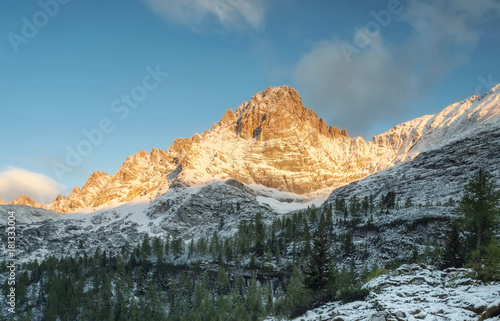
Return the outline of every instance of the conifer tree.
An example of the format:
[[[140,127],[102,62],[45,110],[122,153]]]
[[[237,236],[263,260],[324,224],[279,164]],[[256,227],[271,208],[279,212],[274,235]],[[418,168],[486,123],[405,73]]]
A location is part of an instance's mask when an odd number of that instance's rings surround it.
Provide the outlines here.
[[[148,256],[151,254],[151,246],[150,244],[148,235],[146,234],[144,237],[141,248],[141,251],[142,255],[147,257]]]
[[[218,274],[217,281],[217,291],[219,295],[225,295],[229,293],[230,292],[230,288],[229,279],[226,271],[223,267],[219,272]]]
[[[452,267],[459,268],[463,266],[464,260],[462,252],[461,243],[459,232],[459,226],[457,221],[452,223],[452,228],[448,234],[444,251],[443,258],[443,268],[447,268]]]
[[[195,244],[193,239],[191,239],[191,240],[188,247],[188,258],[192,258],[195,252]]]
[[[255,246],[255,252],[258,257],[261,257],[264,253],[264,247],[265,229],[264,225],[262,221],[262,213],[258,212],[255,217],[255,238],[254,242]]]
[[[465,186],[463,195],[459,203],[458,209],[463,214],[464,218],[465,228],[472,233],[475,239],[475,250],[479,249],[483,244],[487,245],[491,238],[491,233],[492,229],[498,222],[500,199],[500,193],[497,189],[497,186],[492,175],[481,168],[473,176]]]
[[[326,294],[326,289],[332,274],[331,271],[332,266],[331,257],[329,251],[329,245],[327,239],[326,239],[324,230],[320,227],[313,241],[313,248],[306,264],[305,273],[305,286],[319,296],[320,300],[323,300]]]
[[[297,265],[295,265],[292,272],[291,278],[289,284],[287,288],[285,299],[285,313],[291,317],[295,317],[300,315],[307,311],[311,305],[311,301],[312,293],[305,285],[303,281],[303,276],[299,269]]]
[[[250,313],[250,321],[258,321],[262,314],[263,310],[262,299],[262,295],[260,287],[259,287],[254,274],[253,274],[251,279],[250,284],[249,292],[247,298],[247,303],[248,309]]]

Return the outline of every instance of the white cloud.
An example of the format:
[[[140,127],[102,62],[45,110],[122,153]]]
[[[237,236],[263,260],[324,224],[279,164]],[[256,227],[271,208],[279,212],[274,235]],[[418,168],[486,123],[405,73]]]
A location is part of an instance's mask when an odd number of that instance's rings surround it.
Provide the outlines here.
[[[44,204],[48,204],[59,194],[65,190],[64,186],[45,175],[10,166],[0,173],[0,195],[7,203],[20,195],[25,195],[37,202]]]
[[[267,12],[267,2],[263,0],[142,0],[147,4],[159,15],[171,22],[187,25],[195,29],[199,28],[202,23],[211,19],[215,19],[225,28],[241,28],[249,26],[255,29],[263,29],[265,16]]]
[[[295,69],[295,77],[311,103],[311,108],[317,109],[326,117],[332,118],[334,125],[346,128],[355,135],[365,135],[376,122],[384,121],[402,111],[405,104],[435,85],[449,72],[469,59],[482,34],[498,22],[500,2],[496,0],[481,0],[477,1],[461,0],[415,0],[401,3],[406,6],[402,12],[392,17],[387,26],[380,26],[378,33],[364,28],[379,22],[375,19],[358,29],[352,39],[334,39],[320,42],[301,58]],[[405,42],[398,44],[391,44],[382,37],[386,28],[394,30],[401,22],[408,25],[413,29]]]
[[[344,128],[357,135],[366,133],[374,120],[381,119],[385,115],[397,112],[402,103],[414,94],[414,82],[411,75],[403,68],[398,67],[394,57],[384,44],[380,36],[376,36],[371,39],[370,47],[359,54],[346,55],[343,47],[344,43],[338,40],[326,41],[319,44],[309,53],[302,58],[296,69],[296,76],[302,86],[307,92],[313,105],[309,107],[327,114],[333,118],[334,125]]]

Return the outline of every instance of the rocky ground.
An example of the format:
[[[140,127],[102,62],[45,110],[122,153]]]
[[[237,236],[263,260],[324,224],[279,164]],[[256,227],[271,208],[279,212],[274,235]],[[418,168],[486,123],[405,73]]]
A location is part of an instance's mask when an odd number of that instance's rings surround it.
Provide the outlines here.
[[[500,283],[484,284],[469,277],[471,271],[467,269],[448,269],[444,271],[435,270],[432,266],[412,264],[414,265],[404,265],[394,271],[371,280],[364,286],[374,288],[365,301],[359,301],[343,304],[337,302],[328,304],[308,312],[294,321],[386,321],[447,320],[458,321],[479,320],[480,316],[484,320],[500,320]]]

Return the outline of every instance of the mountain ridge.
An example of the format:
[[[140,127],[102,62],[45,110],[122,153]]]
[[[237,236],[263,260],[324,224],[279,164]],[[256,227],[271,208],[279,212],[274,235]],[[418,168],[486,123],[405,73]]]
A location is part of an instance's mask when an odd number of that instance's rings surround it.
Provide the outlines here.
[[[195,134],[190,138],[177,138],[165,151],[155,148],[149,153],[143,150],[127,158],[114,175],[98,171],[93,172],[82,188],[76,186],[69,196],[58,195],[49,205],[41,205],[25,197],[15,199],[16,204],[40,207],[62,213],[71,213],[88,207],[92,208],[129,201],[143,197],[154,198],[175,187],[184,186],[203,185],[215,180],[235,179],[246,184],[257,184],[283,191],[308,195],[334,189],[416,157],[421,152],[466,135],[479,124],[483,127],[500,121],[500,109],[499,84],[489,92],[451,105],[439,113],[420,117],[401,124],[367,141],[360,137],[352,138],[343,130],[330,126],[311,109],[304,107],[299,94],[289,86],[271,87],[254,95],[248,102],[243,102],[234,112],[231,108],[225,112],[220,121],[202,134]]]

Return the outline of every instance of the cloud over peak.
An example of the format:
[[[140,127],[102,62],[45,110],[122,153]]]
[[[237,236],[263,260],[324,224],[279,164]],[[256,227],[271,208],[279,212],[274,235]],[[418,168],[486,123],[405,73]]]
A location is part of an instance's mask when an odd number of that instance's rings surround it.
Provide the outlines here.
[[[63,192],[65,188],[64,186],[45,175],[10,166],[0,173],[0,196],[7,202],[9,202],[20,195],[26,195],[38,203],[47,204],[51,202],[57,195]]]
[[[313,108],[335,119],[335,126],[344,127],[357,135],[365,135],[374,123],[383,121],[402,112],[404,106],[436,84],[448,73],[469,60],[483,33],[494,28],[499,21],[500,1],[494,0],[480,0],[475,2],[467,0],[419,0],[405,1],[389,0],[386,8],[370,11],[371,20],[354,28],[355,32],[351,39],[327,39],[318,43],[302,57],[295,67],[295,78],[310,98]],[[403,24],[409,26],[411,31],[403,42],[391,43],[383,34]]]

